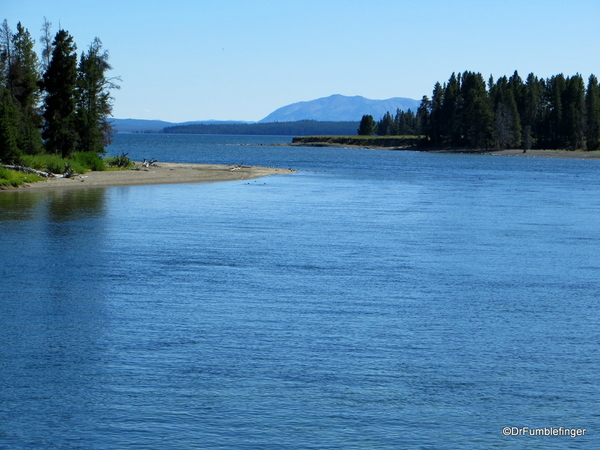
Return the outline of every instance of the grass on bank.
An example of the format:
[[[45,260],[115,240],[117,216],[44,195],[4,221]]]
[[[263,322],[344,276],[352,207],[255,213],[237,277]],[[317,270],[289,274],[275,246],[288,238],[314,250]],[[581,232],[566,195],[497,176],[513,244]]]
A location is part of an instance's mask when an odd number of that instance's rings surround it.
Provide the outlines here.
[[[31,183],[43,180],[43,178],[38,175],[32,174],[26,174],[22,172],[10,170],[0,167],[0,187],[16,187],[21,185],[24,183]]]
[[[21,158],[20,165],[41,171],[57,174],[63,174],[69,171],[73,173],[83,174],[90,171],[123,170],[132,168],[134,164],[125,154],[115,157],[109,157],[103,158],[97,154],[92,152],[77,152],[68,158],[62,158],[61,156],[49,154],[37,155],[26,155]],[[40,181],[44,179],[40,176],[7,169],[0,167],[0,187],[6,187],[11,186],[16,187],[25,183],[30,183]]]

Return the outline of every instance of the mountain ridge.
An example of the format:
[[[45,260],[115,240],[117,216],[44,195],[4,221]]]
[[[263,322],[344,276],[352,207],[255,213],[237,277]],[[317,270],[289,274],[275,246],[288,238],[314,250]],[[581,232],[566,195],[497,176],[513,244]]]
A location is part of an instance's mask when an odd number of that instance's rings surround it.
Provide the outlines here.
[[[387,112],[394,114],[398,108],[404,112],[411,108],[415,113],[421,101],[408,98],[398,97],[382,100],[374,100],[359,96],[345,96],[338,93],[330,96],[308,101],[303,101],[287,105],[279,108],[258,122],[260,123],[275,122],[283,122],[305,120],[330,121],[360,121],[363,115],[372,115],[375,120],[379,120]]]
[[[132,119],[112,119],[115,131],[119,133],[161,132],[167,127],[191,125],[195,124],[222,125],[280,122],[294,122],[306,120],[325,122],[360,122],[363,115],[372,115],[377,121],[387,112],[394,114],[399,109],[405,111],[411,108],[415,113],[421,101],[402,97],[396,97],[384,100],[374,100],[359,96],[346,96],[339,94],[335,94],[328,97],[324,97],[313,100],[297,102],[279,108],[258,122],[229,120],[225,121],[217,120],[189,121],[177,123],[158,120]]]

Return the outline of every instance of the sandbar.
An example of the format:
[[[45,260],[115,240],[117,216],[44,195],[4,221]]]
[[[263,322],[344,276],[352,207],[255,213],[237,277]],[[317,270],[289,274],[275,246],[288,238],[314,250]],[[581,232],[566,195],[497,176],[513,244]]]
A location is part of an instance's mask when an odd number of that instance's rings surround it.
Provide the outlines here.
[[[52,178],[34,183],[25,184],[17,188],[7,190],[42,190],[99,188],[124,186],[197,183],[208,182],[233,181],[248,180],[271,175],[288,174],[293,173],[293,169],[288,169],[254,166],[176,163],[159,163],[143,169],[138,162],[137,169],[112,171],[95,171],[80,175],[76,175],[69,178]]]

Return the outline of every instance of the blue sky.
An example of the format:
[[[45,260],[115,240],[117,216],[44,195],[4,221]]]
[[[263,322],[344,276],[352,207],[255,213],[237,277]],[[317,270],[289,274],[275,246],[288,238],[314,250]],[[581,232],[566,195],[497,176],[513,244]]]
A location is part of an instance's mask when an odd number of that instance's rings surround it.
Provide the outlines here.
[[[20,20],[38,42],[44,16],[52,23],[54,33],[61,27],[73,36],[80,52],[86,49],[97,35],[111,55],[112,75],[122,77],[121,90],[115,92],[114,116],[120,118],[158,119],[175,122],[212,119],[258,121],[280,106],[335,94],[358,95],[374,99],[429,96],[436,81],[445,82],[452,72],[479,71],[484,77],[510,75],[517,69],[524,79],[530,71],[543,78],[560,73],[600,76],[600,2],[596,0],[462,0],[377,0],[371,1],[339,0],[252,0],[174,0],[168,1],[132,0],[92,2],[85,0],[22,0],[3,2],[1,20],[7,19],[12,29]]]

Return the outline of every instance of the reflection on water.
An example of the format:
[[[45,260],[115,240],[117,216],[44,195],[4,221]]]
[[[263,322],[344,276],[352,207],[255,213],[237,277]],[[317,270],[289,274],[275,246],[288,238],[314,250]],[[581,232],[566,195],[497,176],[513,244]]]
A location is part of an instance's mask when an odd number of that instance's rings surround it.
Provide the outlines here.
[[[99,217],[104,213],[106,208],[105,189],[76,189],[72,190],[61,190],[37,192],[18,191],[0,192],[0,221],[24,220],[25,221],[34,219],[39,220],[45,215],[50,222],[61,222],[76,219]]]

